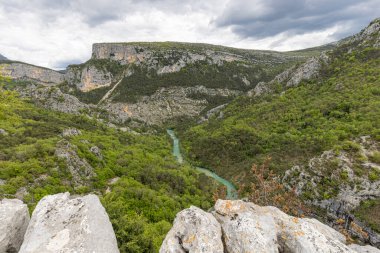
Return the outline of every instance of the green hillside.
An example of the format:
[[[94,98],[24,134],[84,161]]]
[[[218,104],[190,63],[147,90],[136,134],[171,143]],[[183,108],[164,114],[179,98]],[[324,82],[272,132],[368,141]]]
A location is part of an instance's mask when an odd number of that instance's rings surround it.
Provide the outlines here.
[[[210,207],[212,184],[206,176],[196,174],[190,167],[178,165],[172,156],[170,140],[165,136],[137,135],[110,128],[85,116],[77,116],[53,112],[38,108],[27,101],[20,99],[15,92],[6,91],[0,88],[0,118],[2,131],[0,135],[0,198],[13,198],[17,196],[27,203],[32,211],[40,199],[45,195],[68,191],[75,194],[84,194],[92,191],[100,196],[114,227],[121,252],[157,252],[165,235],[170,228],[176,213],[185,208],[194,205],[206,208]],[[73,128],[81,131],[80,135],[61,137],[62,130]],[[66,151],[74,166],[77,174],[73,174],[70,162],[58,155],[56,150]],[[91,151],[96,146],[102,155]]]
[[[214,118],[204,124],[196,126],[180,134],[184,140],[184,148],[188,155],[194,162],[206,167],[212,168],[221,175],[231,179],[238,175],[242,175],[250,169],[252,163],[262,163],[268,156],[272,157],[272,168],[280,174],[294,165],[303,164],[313,157],[318,156],[325,150],[349,148],[351,141],[361,136],[369,135],[376,140],[380,142],[380,48],[360,47],[347,53],[347,47],[340,47],[330,53],[331,62],[322,69],[318,78],[282,92],[282,90],[273,95],[266,95],[259,97],[246,97],[238,98],[225,109],[223,119]]]

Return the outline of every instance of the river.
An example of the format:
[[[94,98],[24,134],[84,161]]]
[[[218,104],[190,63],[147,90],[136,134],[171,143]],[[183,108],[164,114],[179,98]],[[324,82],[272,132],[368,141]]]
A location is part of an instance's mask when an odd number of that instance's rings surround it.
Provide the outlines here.
[[[218,182],[226,186],[227,192],[227,196],[226,194],[227,199],[237,199],[238,197],[237,191],[234,185],[229,181],[221,177],[215,173],[208,169],[199,167],[195,167],[196,170],[214,179]],[[173,154],[176,158],[178,162],[182,164],[184,161],[182,154],[181,155],[179,140],[176,136],[173,130],[169,129],[167,129],[167,133],[171,138],[173,142]]]

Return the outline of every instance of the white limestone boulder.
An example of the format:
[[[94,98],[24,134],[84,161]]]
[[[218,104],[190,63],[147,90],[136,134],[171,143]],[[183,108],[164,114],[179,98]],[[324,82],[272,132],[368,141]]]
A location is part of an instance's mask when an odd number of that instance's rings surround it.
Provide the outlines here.
[[[26,205],[21,201],[17,199],[4,199],[0,201],[0,252],[13,253],[18,252],[23,241],[24,235],[27,229],[28,224],[30,219],[28,209]]]
[[[223,248],[221,227],[213,215],[202,210],[193,206],[184,210],[177,214],[172,228],[167,235],[160,249],[160,253],[183,253],[187,252],[194,253],[208,252],[219,253],[224,253]]]
[[[34,211],[24,239],[24,241],[19,252],[22,253],[47,253],[68,252],[85,253],[89,252],[94,253],[114,253],[119,252],[115,235],[107,214],[104,208],[101,204],[97,196],[92,194],[81,197],[71,198],[69,193],[63,193],[44,197],[38,204]]]

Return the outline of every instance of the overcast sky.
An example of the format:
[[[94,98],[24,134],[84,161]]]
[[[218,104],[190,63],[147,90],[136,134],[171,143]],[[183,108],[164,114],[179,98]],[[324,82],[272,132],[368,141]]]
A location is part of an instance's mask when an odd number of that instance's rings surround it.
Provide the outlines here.
[[[243,48],[264,49],[286,51],[316,46],[335,41],[358,32],[372,20],[380,15],[380,0],[0,0],[0,53],[9,58],[56,69],[64,68],[69,64],[86,61],[91,55],[91,45],[95,42],[160,41],[202,42]]]

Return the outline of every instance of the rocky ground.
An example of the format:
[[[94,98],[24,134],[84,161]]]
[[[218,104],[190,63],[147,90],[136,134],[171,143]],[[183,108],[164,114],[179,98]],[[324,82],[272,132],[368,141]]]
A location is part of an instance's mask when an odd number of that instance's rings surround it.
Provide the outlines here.
[[[284,213],[278,209],[270,206],[262,207],[249,202],[224,200],[218,200],[215,205],[214,210],[210,213],[204,211],[196,207],[191,207],[178,213],[172,228],[166,237],[159,253],[180,252],[260,252],[264,253],[273,252],[305,253],[320,252],[374,252],[380,252],[379,250],[370,246],[362,246],[354,244],[346,245],[346,241],[345,236],[315,219],[301,218],[292,217]]]

